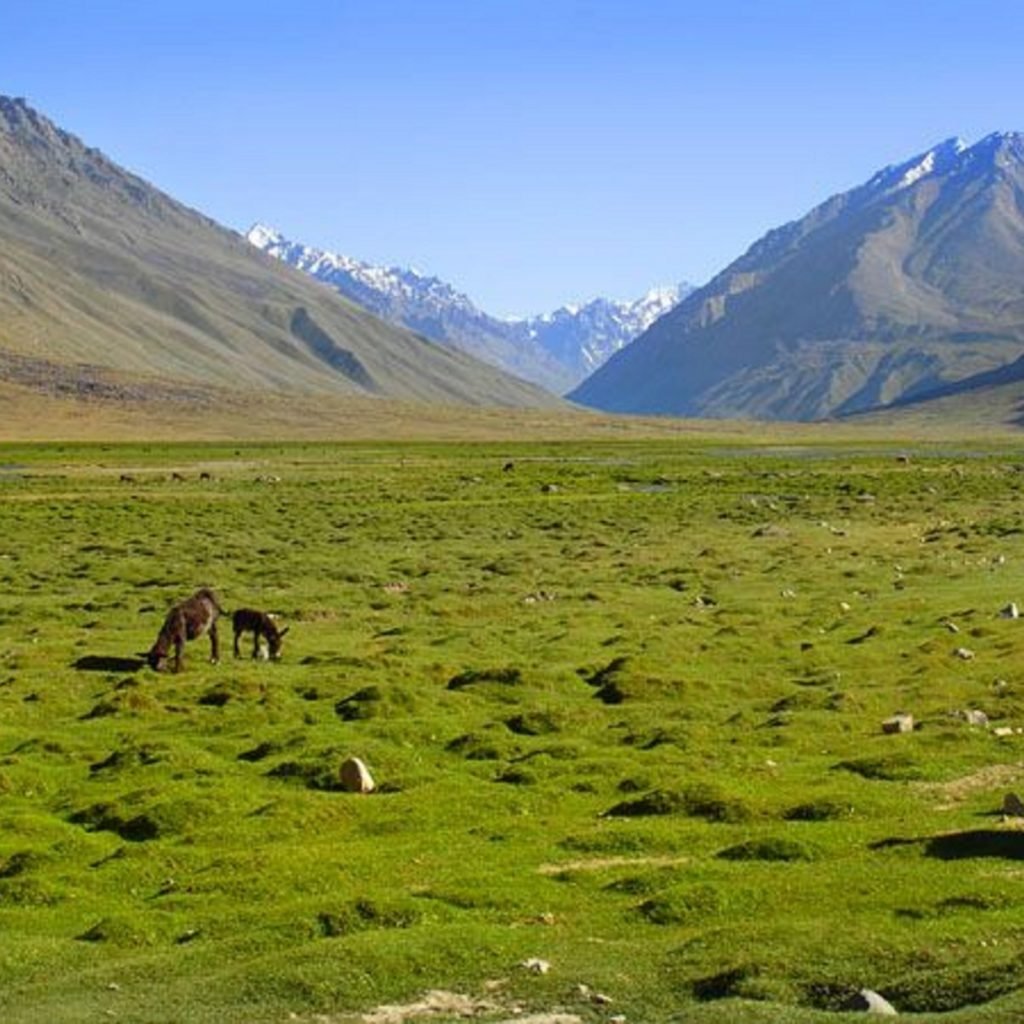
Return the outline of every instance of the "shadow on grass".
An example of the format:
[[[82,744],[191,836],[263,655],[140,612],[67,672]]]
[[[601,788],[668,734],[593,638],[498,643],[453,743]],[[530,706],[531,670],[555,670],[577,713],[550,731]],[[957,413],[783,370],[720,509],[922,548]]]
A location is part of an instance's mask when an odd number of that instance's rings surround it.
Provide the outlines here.
[[[94,655],[85,655],[73,662],[73,667],[80,671],[111,672],[134,672],[145,666],[145,659],[141,657],[129,657]]]
[[[907,838],[893,837],[870,844],[870,848],[874,850],[913,845],[921,846],[926,856],[946,861],[984,857],[1017,860],[1024,860],[1024,832],[982,829],[925,837]]]

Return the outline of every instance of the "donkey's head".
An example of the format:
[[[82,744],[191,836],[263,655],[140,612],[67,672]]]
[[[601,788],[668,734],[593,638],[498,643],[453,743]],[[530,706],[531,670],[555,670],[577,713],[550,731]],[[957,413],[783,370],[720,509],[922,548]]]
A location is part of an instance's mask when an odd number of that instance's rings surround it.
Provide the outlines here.
[[[290,627],[286,627],[281,630],[277,629],[276,623],[271,619],[268,624],[267,637],[270,658],[275,660],[280,658],[281,647],[284,636],[288,633]]]
[[[146,653],[146,660],[150,668],[155,671],[164,671],[167,666],[168,648],[159,641]]]

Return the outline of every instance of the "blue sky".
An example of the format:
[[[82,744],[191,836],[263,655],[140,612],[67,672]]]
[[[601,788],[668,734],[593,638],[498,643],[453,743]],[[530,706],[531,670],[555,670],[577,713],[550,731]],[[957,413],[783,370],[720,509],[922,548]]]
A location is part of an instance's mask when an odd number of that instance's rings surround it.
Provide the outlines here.
[[[994,130],[1024,130],[1024,4],[1016,0],[717,0],[713,3],[658,0],[276,0],[0,0],[0,93],[24,97],[62,126],[195,208],[238,231],[261,219],[299,240],[378,263],[410,265],[443,278],[497,315],[537,313],[599,294],[630,299],[655,284],[706,281],[770,228],[801,215],[818,202],[953,135],[971,142]]]

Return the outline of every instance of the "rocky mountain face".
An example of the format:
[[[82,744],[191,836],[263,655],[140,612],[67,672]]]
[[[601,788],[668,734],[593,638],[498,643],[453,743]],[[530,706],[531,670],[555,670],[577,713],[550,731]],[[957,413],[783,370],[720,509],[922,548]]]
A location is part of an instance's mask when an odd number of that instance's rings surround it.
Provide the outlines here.
[[[669,310],[692,288],[686,285],[656,289],[635,302],[621,302],[600,298],[580,306],[565,306],[547,315],[511,320],[496,318],[479,309],[469,298],[438,278],[424,275],[410,269],[378,267],[353,258],[291,241],[270,227],[258,223],[246,235],[254,246],[309,274],[390,323],[402,325],[440,343],[458,348],[558,393],[570,389]]]
[[[830,198],[801,219],[770,232],[704,287],[691,294],[569,395],[578,402],[611,411],[721,417],[751,417],[807,420],[836,416],[911,399],[1008,366],[1024,353],[1024,135],[996,133],[969,147],[952,139],[904,163],[884,169],[860,187]]]
[[[383,321],[256,250],[242,237],[174,200],[61,129],[20,99],[0,98],[0,381],[24,388],[74,389],[75,380],[87,391],[131,395],[134,401],[165,393],[171,381],[177,394],[188,395],[190,385],[291,392],[366,395],[443,403],[543,407],[560,403],[553,395],[458,351],[440,346]]]

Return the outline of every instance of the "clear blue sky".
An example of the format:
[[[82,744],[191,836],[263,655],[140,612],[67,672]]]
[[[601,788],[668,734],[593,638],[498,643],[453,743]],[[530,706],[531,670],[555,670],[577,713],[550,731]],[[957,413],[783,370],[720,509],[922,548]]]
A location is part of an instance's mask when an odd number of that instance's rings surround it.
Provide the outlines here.
[[[0,93],[23,97],[64,127],[190,205],[239,231],[262,219],[293,238],[375,262],[413,266],[449,281],[495,315],[535,313],[599,294],[630,299],[655,284],[709,279],[768,229],[801,215],[818,202],[954,134],[972,142],[993,130],[1024,130],[1024,2],[1005,0],[491,0],[0,0]]]

